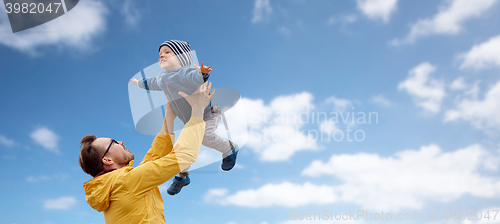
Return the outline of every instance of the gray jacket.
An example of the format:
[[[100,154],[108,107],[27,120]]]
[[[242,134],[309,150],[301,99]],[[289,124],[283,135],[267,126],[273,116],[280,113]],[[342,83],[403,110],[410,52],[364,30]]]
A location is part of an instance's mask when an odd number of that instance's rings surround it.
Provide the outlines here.
[[[189,121],[191,114],[191,106],[183,97],[178,94],[179,90],[189,95],[190,95],[201,85],[208,79],[208,74],[202,75],[199,71],[195,69],[193,65],[188,65],[172,71],[167,72],[165,71],[161,72],[157,77],[148,77],[138,80],[138,86],[146,90],[163,91],[166,97],[168,98],[175,113],[183,123],[187,123]],[[209,104],[205,110],[206,111],[212,107]]]

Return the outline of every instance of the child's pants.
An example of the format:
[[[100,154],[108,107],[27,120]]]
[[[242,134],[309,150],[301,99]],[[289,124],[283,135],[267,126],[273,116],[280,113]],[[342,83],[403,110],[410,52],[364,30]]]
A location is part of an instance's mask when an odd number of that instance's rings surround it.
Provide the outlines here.
[[[229,140],[222,137],[214,133],[217,129],[222,116],[221,115],[221,110],[219,106],[215,105],[212,110],[207,110],[204,114],[203,119],[206,123],[206,127],[202,144],[207,147],[212,148],[222,153],[229,154],[232,152],[233,147]],[[189,167],[180,172],[187,177],[188,173]]]

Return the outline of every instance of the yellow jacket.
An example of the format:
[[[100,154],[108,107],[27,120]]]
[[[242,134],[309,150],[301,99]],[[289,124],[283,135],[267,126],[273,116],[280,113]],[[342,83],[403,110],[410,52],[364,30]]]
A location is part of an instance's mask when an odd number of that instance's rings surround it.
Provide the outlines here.
[[[180,135],[178,141],[172,148],[174,136],[166,133],[163,129],[158,133],[144,159],[136,168],[132,168],[133,160],[126,166],[108,173],[98,176],[84,184],[86,196],[86,200],[91,207],[104,214],[105,222],[109,224],[116,223],[165,223],[164,212],[164,204],[158,186],[169,180],[196,160],[203,138],[205,127],[205,122],[199,118],[191,117],[190,121],[186,124]]]

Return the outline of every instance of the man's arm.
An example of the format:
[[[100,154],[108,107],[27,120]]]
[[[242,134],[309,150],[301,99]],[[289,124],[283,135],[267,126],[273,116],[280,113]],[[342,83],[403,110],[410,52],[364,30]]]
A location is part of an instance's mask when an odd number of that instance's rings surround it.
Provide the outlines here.
[[[187,122],[182,131],[177,142],[172,151],[165,156],[155,160],[147,162],[130,171],[126,177],[126,186],[132,191],[140,194],[160,185],[170,179],[196,161],[202,142],[205,129],[205,122],[202,120],[204,109],[207,106],[215,92],[209,95],[211,84],[207,85],[206,83],[198,88],[192,95],[188,96],[183,92],[178,93],[185,98],[192,107],[191,119]]]
[[[145,164],[146,162],[153,161],[162,157],[166,155],[171,152],[173,147],[173,143],[175,139],[175,136],[170,134],[166,132],[162,129],[156,136],[152,143],[151,147],[146,154],[139,166]]]
[[[158,186],[170,179],[196,161],[203,138],[205,129],[205,122],[201,119],[197,117],[191,117],[190,121],[186,124],[179,137],[179,138],[172,151],[165,156],[155,160],[144,163],[135,168],[128,173],[127,172],[126,181],[127,188],[133,192],[140,194]]]
[[[163,122],[163,127],[154,139],[150,149],[147,153],[143,160],[139,165],[141,165],[146,162],[155,160],[160,158],[170,153],[173,147],[173,143],[175,139],[175,135],[173,133],[174,121],[176,117],[170,104],[170,102],[167,97],[167,101],[165,115]]]

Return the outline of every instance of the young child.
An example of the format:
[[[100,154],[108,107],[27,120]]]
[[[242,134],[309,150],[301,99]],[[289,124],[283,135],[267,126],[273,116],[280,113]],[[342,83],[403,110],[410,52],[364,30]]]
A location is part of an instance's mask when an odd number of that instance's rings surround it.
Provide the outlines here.
[[[133,83],[141,88],[148,90],[163,91],[171,103],[170,104],[178,118],[185,123],[189,122],[191,111],[191,107],[187,101],[177,93],[182,91],[189,95],[193,93],[198,87],[206,82],[209,76],[210,71],[212,71],[211,66],[207,67],[202,62],[200,67],[192,65],[192,56],[190,46],[188,42],[176,40],[168,40],[161,44],[159,50],[159,58],[158,63],[165,71],[160,73],[157,77],[149,77],[140,80],[134,79],[130,79]],[[215,134],[217,128],[221,118],[221,112],[218,104],[212,107],[210,103],[205,109],[204,118],[203,118],[206,123],[206,127],[202,145],[215,149],[223,154],[223,161],[220,167],[227,172],[234,167],[239,147],[234,143]],[[182,188],[190,183],[188,167],[176,176],[167,191],[168,194],[173,195],[179,193]]]

